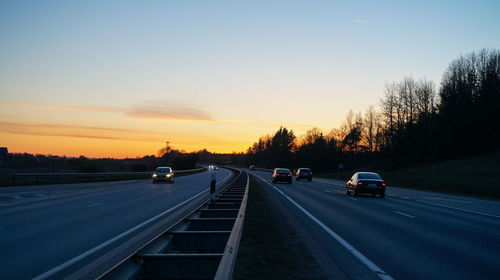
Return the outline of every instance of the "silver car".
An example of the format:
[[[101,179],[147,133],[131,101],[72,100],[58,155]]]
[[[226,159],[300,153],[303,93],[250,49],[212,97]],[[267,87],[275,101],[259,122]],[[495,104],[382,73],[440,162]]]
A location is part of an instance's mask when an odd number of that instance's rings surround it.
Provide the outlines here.
[[[173,183],[174,181],[174,173],[171,167],[158,167],[154,172],[152,176],[152,179],[153,183],[158,183],[156,182],[163,181]]]

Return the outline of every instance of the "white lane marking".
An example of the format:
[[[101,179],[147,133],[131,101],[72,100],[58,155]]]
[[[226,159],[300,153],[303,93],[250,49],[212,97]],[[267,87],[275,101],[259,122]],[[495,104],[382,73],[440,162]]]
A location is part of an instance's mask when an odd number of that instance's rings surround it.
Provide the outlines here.
[[[15,198],[13,199],[21,199],[22,197],[23,196],[15,195],[11,197]]]
[[[330,190],[324,190],[324,192],[332,193],[331,192]]]
[[[463,211],[465,212],[472,213],[485,216],[496,218],[500,218],[500,216],[492,214],[476,211],[470,210],[454,207],[443,205],[427,202],[420,200],[416,200],[416,201],[421,203],[439,207],[447,208],[455,210]]]
[[[91,208],[99,206],[105,204],[103,202],[100,202],[92,204],[86,206],[87,208]]]
[[[430,197],[424,197],[422,198],[433,200],[438,200],[449,201],[463,203],[467,203],[469,204],[473,202],[461,200],[449,199],[444,198]]]
[[[349,199],[354,201],[358,201],[358,199],[351,197],[349,197]]]
[[[178,208],[187,203],[191,201],[205,193],[209,191],[207,188],[194,196],[175,206],[155,216],[132,228],[118,235],[95,247],[67,261],[39,275],[32,279],[35,280],[45,279],[54,275],[55,274],[68,267],[88,256],[98,251],[114,242],[131,233],[151,222]]]
[[[408,197],[406,196],[400,196],[400,198],[404,199],[408,199]]]
[[[404,216],[411,218],[415,218],[415,216],[410,215],[406,213],[398,211],[393,211],[394,213]]]
[[[386,280],[392,280],[393,278],[371,261],[336,233],[328,227],[313,215],[297,203],[291,198],[276,187],[257,175],[256,176],[271,186],[280,193],[294,205],[316,223],[343,246],[346,249],[350,252],[359,260],[380,278]]]
[[[144,194],[149,192],[149,190],[144,190],[146,191],[142,191],[135,194],[138,195]]]

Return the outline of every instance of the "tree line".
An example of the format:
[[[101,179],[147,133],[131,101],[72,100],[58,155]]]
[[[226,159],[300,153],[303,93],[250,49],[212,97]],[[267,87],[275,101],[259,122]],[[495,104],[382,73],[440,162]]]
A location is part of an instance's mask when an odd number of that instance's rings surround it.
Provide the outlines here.
[[[424,78],[416,79],[410,76],[394,82],[386,83],[383,96],[377,109],[372,105],[364,112],[349,111],[339,128],[335,128],[325,133],[317,128],[310,129],[303,137],[298,138],[292,130],[282,126],[272,135],[263,136],[248,149],[241,162],[269,167],[281,166],[288,167],[310,166],[319,171],[333,170],[339,162],[353,162],[377,160],[389,161],[392,166],[405,166],[410,164],[437,161],[496,151],[500,146],[500,51],[483,49],[460,57],[452,61],[444,73],[438,90],[434,82]]]

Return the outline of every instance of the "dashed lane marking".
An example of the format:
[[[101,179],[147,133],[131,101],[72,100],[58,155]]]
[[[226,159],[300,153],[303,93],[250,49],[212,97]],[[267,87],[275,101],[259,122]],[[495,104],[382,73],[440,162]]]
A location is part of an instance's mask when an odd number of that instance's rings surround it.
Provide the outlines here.
[[[95,203],[93,204],[87,205],[87,208],[91,208],[103,205],[105,203],[101,202],[97,202],[99,203]]]
[[[409,214],[403,212],[397,211],[392,211],[395,213],[400,215],[405,216],[409,218],[414,218],[416,217]]]
[[[454,207],[443,205],[432,203],[420,200],[416,200],[417,202],[434,206],[445,208],[462,211],[465,212],[481,215],[489,217],[498,218],[496,219],[500,218],[500,216],[498,215],[491,214],[482,212],[465,209],[456,207]]]
[[[449,199],[445,198],[429,197],[423,197],[423,198],[431,200],[438,200],[449,201],[454,202],[465,203],[469,204],[473,202],[461,200]]]

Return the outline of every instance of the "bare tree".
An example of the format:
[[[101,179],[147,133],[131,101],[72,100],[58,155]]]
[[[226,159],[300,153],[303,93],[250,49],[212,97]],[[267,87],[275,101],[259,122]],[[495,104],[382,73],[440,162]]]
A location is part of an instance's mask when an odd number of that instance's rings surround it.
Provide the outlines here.
[[[372,105],[366,110],[363,124],[364,130],[364,138],[366,139],[366,143],[369,151],[374,151],[374,145],[375,139],[378,120],[378,115],[376,111],[375,110],[373,105]]]
[[[435,102],[435,98],[436,94],[435,87],[433,82],[424,78],[424,79],[419,80],[416,90],[416,110],[419,117],[423,116],[427,116],[434,112]]]

